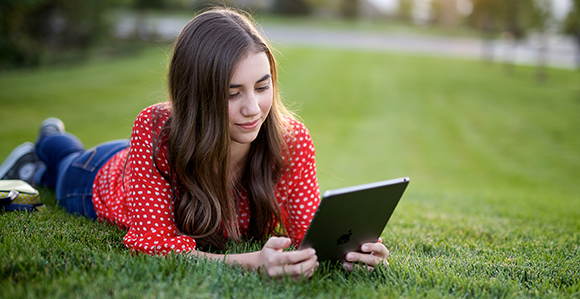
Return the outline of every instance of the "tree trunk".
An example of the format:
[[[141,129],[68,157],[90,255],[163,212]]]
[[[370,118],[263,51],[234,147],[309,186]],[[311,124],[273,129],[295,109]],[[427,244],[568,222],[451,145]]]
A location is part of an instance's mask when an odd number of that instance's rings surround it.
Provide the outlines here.
[[[504,42],[504,67],[505,71],[509,74],[513,74],[515,69],[516,56],[518,41],[510,32],[505,32],[502,38]]]
[[[482,50],[481,52],[482,56],[482,60],[487,63],[493,63],[495,54],[494,53],[494,39],[493,24],[492,19],[488,14],[483,18],[482,27]]]
[[[541,33],[540,38],[540,44],[538,48],[537,58],[536,79],[541,83],[545,82],[547,78],[546,65],[548,47],[547,44],[547,38],[546,33]]]
[[[576,43],[576,67],[579,71],[580,69],[580,31],[574,35]]]

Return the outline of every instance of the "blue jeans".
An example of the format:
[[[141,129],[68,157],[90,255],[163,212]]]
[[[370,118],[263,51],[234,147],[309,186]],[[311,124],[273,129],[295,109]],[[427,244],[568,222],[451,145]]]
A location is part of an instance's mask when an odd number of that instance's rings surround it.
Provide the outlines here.
[[[92,201],[93,185],[97,172],[115,154],[129,146],[129,140],[120,140],[107,142],[86,151],[80,140],[73,135],[68,133],[41,136],[36,143],[36,151],[37,155],[46,167],[38,171],[35,178],[37,184],[55,188],[58,204],[64,208],[68,213],[81,215],[93,219],[98,219]]]

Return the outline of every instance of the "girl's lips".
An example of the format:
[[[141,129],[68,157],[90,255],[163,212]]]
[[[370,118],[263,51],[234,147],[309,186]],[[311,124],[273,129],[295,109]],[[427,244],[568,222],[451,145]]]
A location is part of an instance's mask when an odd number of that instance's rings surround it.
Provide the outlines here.
[[[249,122],[237,124],[236,125],[241,128],[245,130],[251,130],[257,127],[259,123],[259,119],[256,120],[251,122]]]

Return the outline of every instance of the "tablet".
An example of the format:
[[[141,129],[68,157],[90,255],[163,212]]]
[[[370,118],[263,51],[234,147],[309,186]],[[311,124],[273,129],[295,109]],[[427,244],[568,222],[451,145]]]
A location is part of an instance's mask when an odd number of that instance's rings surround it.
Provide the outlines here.
[[[409,182],[409,177],[395,179],[327,191],[323,194],[321,202],[298,249],[315,248],[319,262],[344,262],[346,253],[360,250],[360,246],[364,243],[377,241],[395,209]]]

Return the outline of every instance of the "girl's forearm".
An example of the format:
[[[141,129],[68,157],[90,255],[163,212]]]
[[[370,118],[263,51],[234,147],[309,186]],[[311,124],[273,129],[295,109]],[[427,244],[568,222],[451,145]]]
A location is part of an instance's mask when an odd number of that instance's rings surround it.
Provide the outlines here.
[[[257,257],[260,252],[254,252],[235,254],[216,254],[199,251],[194,251],[190,253],[192,256],[210,259],[216,261],[221,261],[226,263],[232,266],[237,265],[247,270],[254,270],[260,267]]]

